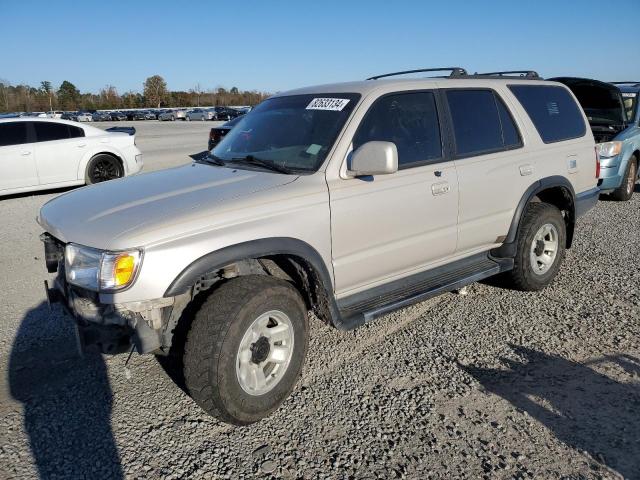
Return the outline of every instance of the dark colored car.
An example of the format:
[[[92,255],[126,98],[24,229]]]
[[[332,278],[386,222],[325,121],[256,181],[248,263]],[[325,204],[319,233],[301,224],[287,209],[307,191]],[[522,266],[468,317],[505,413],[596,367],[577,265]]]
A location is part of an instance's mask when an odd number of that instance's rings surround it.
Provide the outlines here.
[[[127,120],[127,115],[124,113],[119,111],[115,111],[110,113],[110,119],[113,121],[122,121]]]
[[[137,110],[135,111],[131,111],[127,112],[127,120],[146,120],[146,112],[141,110]]]
[[[77,121],[78,119],[78,113],[76,112],[66,112],[62,114],[60,118],[66,120]]]
[[[92,114],[93,120],[94,121],[109,121],[111,120],[111,116],[109,113],[105,112],[96,112]]]
[[[208,143],[208,151],[212,150],[226,135],[243,117],[241,114],[232,120],[227,122],[222,125],[211,128]]]
[[[143,112],[146,120],[156,120],[157,118],[157,114],[154,112],[150,110],[148,110]]]
[[[241,115],[242,115],[239,111],[228,107],[217,106],[212,108],[211,110],[213,113],[212,120],[218,120],[216,121],[224,120],[229,121]]]

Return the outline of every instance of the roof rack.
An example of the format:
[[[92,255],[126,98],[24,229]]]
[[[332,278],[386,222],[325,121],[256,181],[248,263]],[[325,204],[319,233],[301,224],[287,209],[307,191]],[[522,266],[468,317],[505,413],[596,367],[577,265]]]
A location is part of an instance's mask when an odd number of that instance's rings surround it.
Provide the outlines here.
[[[518,77],[535,79],[539,79],[541,78],[537,72],[532,70],[525,70],[519,71],[516,70],[512,71],[499,71],[495,72],[479,73],[477,72],[473,75],[480,76],[496,76],[500,77],[505,76],[512,76],[514,75]]]
[[[366,80],[376,80],[381,78],[401,75],[414,73],[427,72],[448,71],[452,72],[447,77],[455,77],[466,76],[467,72],[464,68],[458,67],[445,67],[441,68],[437,68],[419,69],[403,71],[373,76]]]
[[[612,82],[607,82],[616,85],[621,85],[625,84],[627,85],[638,86],[640,85],[640,81],[616,81]]]

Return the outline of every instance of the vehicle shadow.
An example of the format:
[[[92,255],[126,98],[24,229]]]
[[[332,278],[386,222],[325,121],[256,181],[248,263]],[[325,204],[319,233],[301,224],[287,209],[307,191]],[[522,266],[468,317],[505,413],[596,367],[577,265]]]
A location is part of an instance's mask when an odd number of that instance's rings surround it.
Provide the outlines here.
[[[543,353],[524,347],[510,345],[513,351],[524,359],[520,362],[502,358],[502,362],[510,369],[487,369],[459,364],[460,368],[467,372],[489,391],[502,397],[547,427],[558,439],[577,450],[588,452],[594,460],[616,471],[628,479],[640,479],[640,414],[640,384],[637,379],[640,374],[640,359],[625,355],[617,355],[598,358],[582,364],[573,362],[561,357]],[[606,367],[609,371],[618,370],[619,374],[629,375],[631,381],[627,383],[620,382],[598,372],[588,366],[597,364]]]
[[[75,334],[71,321],[57,306],[51,313],[45,302],[29,311],[22,321],[13,344],[9,362],[9,386],[12,397],[23,404],[24,414],[24,426],[40,478],[103,478],[116,479],[123,478],[119,455],[111,427],[111,410],[113,398],[105,362],[100,354],[88,354],[82,357],[77,353]]]

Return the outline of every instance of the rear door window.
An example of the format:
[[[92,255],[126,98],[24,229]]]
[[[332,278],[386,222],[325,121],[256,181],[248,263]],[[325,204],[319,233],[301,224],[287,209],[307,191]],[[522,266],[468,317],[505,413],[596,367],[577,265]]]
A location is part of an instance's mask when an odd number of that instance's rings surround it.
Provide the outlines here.
[[[442,146],[439,121],[435,98],[433,92],[411,92],[386,95],[376,101],[367,113],[353,139],[353,146],[354,150],[363,144],[370,141],[384,141],[393,142],[397,148],[399,169],[406,168],[432,162],[442,158]]]
[[[84,132],[81,128],[65,124],[49,122],[34,122],[34,125],[36,134],[37,142],[42,142],[60,140],[79,137],[84,137]]]
[[[544,143],[552,143],[584,136],[586,132],[586,127],[584,119],[579,107],[566,88],[550,85],[510,85],[509,87],[526,111],[536,128]]]
[[[452,122],[455,144],[455,151],[456,157],[465,157],[484,154],[516,148],[522,145],[520,134],[509,112],[501,100],[493,90],[485,89],[463,89],[459,90],[446,90],[446,97]]]
[[[27,138],[27,122],[8,122],[6,123],[0,123],[0,146],[8,146],[28,143]]]

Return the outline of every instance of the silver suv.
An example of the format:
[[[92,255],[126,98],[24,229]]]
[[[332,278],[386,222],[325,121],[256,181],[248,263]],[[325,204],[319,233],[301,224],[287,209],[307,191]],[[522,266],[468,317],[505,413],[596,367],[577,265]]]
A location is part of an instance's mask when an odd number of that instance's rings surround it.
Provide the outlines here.
[[[61,195],[43,206],[37,220],[43,228],[47,269],[58,274],[47,292],[50,301],[61,301],[75,319],[82,347],[112,354],[129,350],[169,357],[181,367],[190,396],[207,412],[224,421],[239,424],[253,423],[272,412],[288,397],[300,375],[308,344],[308,313],[341,330],[352,329],[386,313],[499,273],[520,290],[541,290],[553,280],[573,239],[576,219],[597,202],[598,162],[588,122],[568,87],[541,79],[468,74],[455,68],[448,77],[417,79],[379,79],[306,88],[274,95],[247,114],[207,157],[187,166],[107,182]]]

